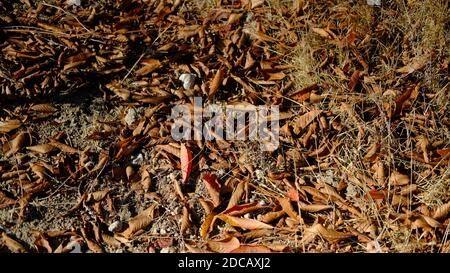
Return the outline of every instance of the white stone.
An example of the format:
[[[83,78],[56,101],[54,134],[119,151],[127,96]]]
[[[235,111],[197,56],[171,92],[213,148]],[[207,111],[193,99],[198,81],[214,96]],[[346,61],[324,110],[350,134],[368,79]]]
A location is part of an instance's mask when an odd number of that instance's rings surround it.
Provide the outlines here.
[[[183,82],[183,87],[185,90],[189,90],[189,89],[193,88],[193,87],[195,83],[196,75],[194,74],[189,73],[185,73],[181,75],[180,74],[179,80]]]
[[[134,108],[129,108],[125,117],[125,121],[128,126],[132,125],[136,120],[137,118],[137,112]]]
[[[143,163],[144,159],[143,155],[140,153],[134,158],[132,158],[132,164],[137,165],[141,165]]]
[[[70,5],[82,6],[81,5],[81,0],[67,0],[67,4]]]
[[[114,222],[110,225],[109,225],[108,229],[109,231],[115,233],[113,232],[120,231],[122,228],[122,222],[118,220]]]
[[[367,4],[371,6],[381,6],[381,0],[367,0]]]

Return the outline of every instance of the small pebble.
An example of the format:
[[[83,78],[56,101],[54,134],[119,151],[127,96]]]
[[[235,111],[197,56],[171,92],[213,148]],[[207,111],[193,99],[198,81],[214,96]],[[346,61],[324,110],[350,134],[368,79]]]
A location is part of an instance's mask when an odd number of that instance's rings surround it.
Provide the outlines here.
[[[189,73],[185,73],[181,75],[180,74],[179,80],[183,82],[183,87],[185,90],[189,90],[189,89],[193,88],[193,87],[195,83],[196,75],[194,74]]]
[[[108,229],[109,231],[114,233],[122,229],[122,222],[118,220],[114,222],[110,225],[109,225]]]
[[[128,126],[133,125],[137,118],[137,113],[136,109],[132,108],[129,108],[125,117],[125,121]]]

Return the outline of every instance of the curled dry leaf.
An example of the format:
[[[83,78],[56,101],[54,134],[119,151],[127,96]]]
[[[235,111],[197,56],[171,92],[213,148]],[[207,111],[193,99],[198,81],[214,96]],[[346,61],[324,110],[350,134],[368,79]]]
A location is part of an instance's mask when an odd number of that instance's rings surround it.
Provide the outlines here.
[[[202,179],[209,194],[213,203],[214,207],[216,207],[220,205],[220,195],[221,185],[218,181],[217,175],[210,173],[204,175]]]
[[[281,211],[269,212],[261,216],[260,220],[265,223],[269,223],[281,217],[286,214],[284,210],[279,210]]]
[[[241,218],[223,214],[217,216],[218,218],[231,225],[237,227],[250,230],[261,229],[271,229],[274,227],[272,226],[254,219]]]
[[[91,193],[89,193],[86,199],[86,202],[90,203],[91,202],[97,202],[103,200],[110,191],[109,189],[103,189],[105,190],[98,191]]]
[[[305,128],[316,118],[324,111],[321,110],[313,110],[300,116],[294,119],[293,124],[293,132],[296,134],[298,134]]]
[[[209,249],[215,252],[220,253],[229,253],[236,249],[240,246],[240,244],[239,240],[235,237],[231,237],[218,241],[208,241],[207,245]]]
[[[237,248],[230,252],[231,253],[270,253],[272,252],[271,249],[265,246],[251,245],[241,245],[241,246]]]
[[[405,185],[409,184],[410,180],[409,176],[402,174],[396,171],[394,171],[389,178],[389,181],[390,185],[397,186]]]
[[[212,97],[215,95],[221,85],[224,78],[225,72],[224,68],[219,68],[221,69],[218,69],[210,85],[209,90],[208,96],[211,98]]]
[[[63,143],[59,142],[55,140],[51,140],[50,145],[51,145],[56,148],[62,151],[70,154],[74,154],[81,153],[81,151],[74,148],[70,146]]]
[[[192,169],[192,153],[188,147],[183,143],[182,143],[180,147],[180,157],[181,165],[182,179],[182,183],[185,183],[188,179]]]
[[[181,224],[180,231],[181,234],[185,234],[190,225],[190,217],[189,210],[187,206],[183,206],[183,211],[182,220]]]
[[[25,148],[30,151],[42,154],[47,154],[57,149],[53,146],[49,144],[39,144],[41,145],[29,146]]]
[[[20,120],[13,119],[13,120],[0,121],[0,133],[7,133],[20,127],[21,125],[21,124]]]
[[[212,212],[211,213],[207,215],[205,219],[200,228],[200,235],[202,238],[206,238],[213,227],[213,224],[216,218],[216,213]]]
[[[396,72],[403,74],[409,74],[421,69],[425,66],[430,59],[430,55],[426,54],[419,56],[414,58],[411,62],[404,66],[400,68],[396,69]]]
[[[441,219],[445,218],[449,213],[450,211],[450,201],[436,208],[436,209],[433,214],[433,218],[438,220]]]
[[[190,245],[186,243],[185,246],[187,249],[189,253],[212,253],[214,252],[204,249],[195,247]]]
[[[229,209],[234,206],[238,204],[244,193],[244,188],[246,183],[245,181],[241,181],[236,187],[231,196],[228,204],[227,209]]]
[[[290,217],[295,220],[300,220],[300,218],[297,212],[294,211],[293,207],[289,198],[277,198],[284,212]]]
[[[241,215],[260,209],[264,207],[262,206],[261,206],[257,203],[256,202],[254,203],[246,204],[236,205],[222,212],[222,214],[225,214],[233,216]]]
[[[15,253],[26,253],[28,252],[24,246],[16,240],[11,237],[5,232],[3,232],[2,235],[2,239],[4,243],[10,250],[11,251]]]
[[[9,197],[2,191],[0,191],[0,209],[2,209],[15,204],[16,202],[15,200]]]
[[[26,134],[23,132],[21,132],[12,140],[8,143],[8,151],[3,155],[7,158],[19,151],[24,145],[26,140]]]
[[[342,240],[344,240],[353,236],[353,234],[351,233],[340,232],[323,227],[322,224],[317,223],[310,227],[305,229],[305,234],[303,240],[302,238],[303,243],[306,243],[306,241],[311,242],[318,235],[322,236],[324,238],[328,241],[332,243],[336,243]]]
[[[53,113],[57,111],[58,109],[53,106],[54,105],[48,104],[36,104],[30,107],[30,109],[34,111],[46,113]]]
[[[319,204],[306,204],[302,202],[299,202],[299,206],[301,211],[311,212],[312,213],[321,211],[325,210],[330,209],[333,207],[329,205]]]
[[[126,238],[131,238],[136,232],[146,228],[153,221],[155,208],[157,207],[157,204],[153,204],[152,206],[143,211],[138,215],[128,221],[128,227],[124,232],[123,230],[122,235]]]
[[[364,155],[364,159],[369,161],[373,161],[377,158],[379,150],[381,146],[379,143],[373,143],[369,148],[365,156]]]

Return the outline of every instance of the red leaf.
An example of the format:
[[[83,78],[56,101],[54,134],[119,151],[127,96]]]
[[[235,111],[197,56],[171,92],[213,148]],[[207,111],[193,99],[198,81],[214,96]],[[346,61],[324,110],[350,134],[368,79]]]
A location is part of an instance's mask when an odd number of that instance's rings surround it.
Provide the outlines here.
[[[291,201],[300,201],[300,197],[298,191],[295,189],[294,188],[290,188],[287,194],[287,195]]]
[[[185,183],[189,177],[190,174],[192,169],[192,153],[188,147],[183,143],[182,142],[180,149],[180,158],[181,164],[182,178],[182,182]]]
[[[372,199],[376,200],[377,199],[383,200],[386,196],[387,195],[385,190],[371,190],[367,193],[366,198],[367,199],[368,199],[368,195],[370,195]]]
[[[213,203],[216,208],[220,203],[220,194],[221,186],[218,182],[217,176],[214,174],[208,173],[203,176],[203,181],[207,189]]]

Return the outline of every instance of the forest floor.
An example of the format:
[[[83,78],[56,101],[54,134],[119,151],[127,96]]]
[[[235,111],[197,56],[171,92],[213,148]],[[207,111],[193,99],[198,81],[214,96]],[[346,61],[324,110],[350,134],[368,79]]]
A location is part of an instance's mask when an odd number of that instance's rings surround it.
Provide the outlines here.
[[[95,0],[67,1],[16,0],[0,2],[0,252],[384,252],[450,252],[450,113],[449,109],[450,11],[448,0],[394,0],[375,7],[365,1],[321,0],[168,0]],[[202,97],[205,105],[220,103],[236,106],[279,106],[279,147],[265,152],[256,141],[216,140],[176,141],[170,133],[174,122],[170,114],[176,105],[193,105],[193,97]]]

